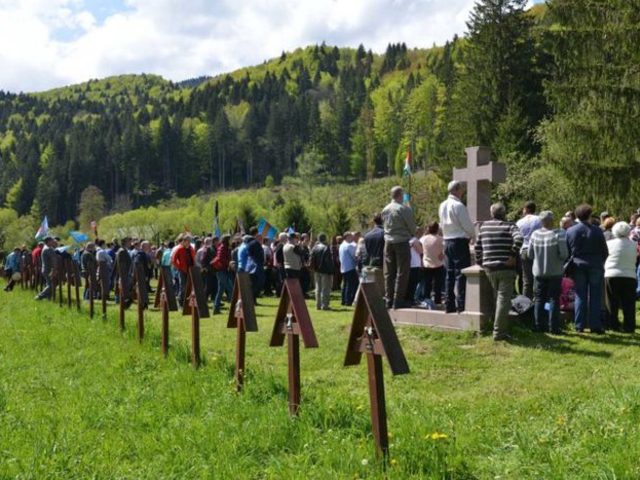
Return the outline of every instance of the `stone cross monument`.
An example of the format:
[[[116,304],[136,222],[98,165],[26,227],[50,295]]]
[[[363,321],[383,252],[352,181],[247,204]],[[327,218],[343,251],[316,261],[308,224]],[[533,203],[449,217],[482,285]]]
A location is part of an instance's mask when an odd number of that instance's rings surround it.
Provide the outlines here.
[[[456,180],[466,182],[467,188],[467,205],[471,220],[475,222],[482,221],[490,219],[491,192],[491,187],[492,183],[500,183],[506,181],[506,168],[504,164],[491,161],[491,149],[487,147],[476,146],[466,148],[467,160],[467,168],[463,169],[454,169],[453,174],[453,179]]]

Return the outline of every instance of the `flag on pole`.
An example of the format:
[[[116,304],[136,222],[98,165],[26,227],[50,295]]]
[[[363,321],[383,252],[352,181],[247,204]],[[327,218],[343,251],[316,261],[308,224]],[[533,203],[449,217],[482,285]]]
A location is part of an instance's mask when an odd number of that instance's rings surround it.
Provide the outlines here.
[[[412,151],[408,150],[405,158],[405,162],[403,170],[403,175],[406,176],[411,176],[412,172],[412,163],[411,152]]]
[[[278,229],[270,224],[266,219],[262,218],[258,221],[257,229],[258,227],[258,233],[264,238],[273,239],[277,237],[278,233]]]
[[[48,220],[46,214],[43,219],[40,226],[35,235],[35,240],[39,241],[43,239],[48,235],[49,231]]]

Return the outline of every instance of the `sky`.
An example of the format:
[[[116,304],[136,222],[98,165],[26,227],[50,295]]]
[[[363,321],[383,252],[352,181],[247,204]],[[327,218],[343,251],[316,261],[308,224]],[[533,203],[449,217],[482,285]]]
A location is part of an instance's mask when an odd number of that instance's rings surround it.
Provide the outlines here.
[[[409,48],[442,44],[455,34],[464,35],[466,19],[476,0],[103,0],[0,0],[0,90],[15,92],[32,92],[125,73],[154,73],[175,81],[206,75],[213,75],[260,63],[295,48],[325,42],[329,45],[357,47],[360,43],[376,52],[384,52],[388,43],[405,42]]]

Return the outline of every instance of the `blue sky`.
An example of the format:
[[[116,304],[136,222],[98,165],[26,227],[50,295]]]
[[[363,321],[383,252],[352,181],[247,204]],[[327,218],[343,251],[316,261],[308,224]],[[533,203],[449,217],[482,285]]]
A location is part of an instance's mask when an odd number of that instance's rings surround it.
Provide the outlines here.
[[[324,41],[341,46],[356,46],[360,43],[381,53],[389,42],[406,42],[409,47],[425,47],[442,43],[456,34],[464,34],[466,19],[476,0],[108,0],[0,0],[0,44],[7,47],[0,49],[0,91],[37,91],[107,76],[128,73],[155,73],[176,81],[202,75],[212,75],[259,63],[294,48]]]

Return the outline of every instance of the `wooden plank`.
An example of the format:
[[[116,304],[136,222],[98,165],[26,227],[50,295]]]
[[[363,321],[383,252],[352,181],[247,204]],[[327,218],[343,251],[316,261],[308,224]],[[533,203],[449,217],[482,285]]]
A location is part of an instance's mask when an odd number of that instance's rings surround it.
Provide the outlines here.
[[[405,356],[390,317],[383,298],[379,296],[375,284],[371,283],[361,284],[361,290],[369,310],[371,319],[374,325],[377,335],[381,342],[391,370],[394,375],[406,374],[409,373],[409,367]]]
[[[255,311],[255,302],[250,275],[245,272],[238,272],[236,275],[231,303],[228,317],[227,328],[237,328],[237,314],[236,310],[239,301],[241,312],[239,312],[243,320],[245,331],[250,332],[254,332],[258,331],[257,317]]]
[[[155,296],[154,307],[159,308],[161,304],[160,299],[162,289],[164,287],[169,311],[177,311],[179,310],[175,291],[173,287],[170,268],[168,267],[161,267]]]
[[[183,309],[183,315],[191,315],[191,305],[189,301],[189,297],[192,291],[195,295],[196,305],[199,311],[198,313],[199,318],[207,318],[210,316],[200,268],[198,266],[194,266],[189,269],[187,277],[187,286]]]
[[[280,346],[284,345],[285,336],[290,333],[301,334],[305,348],[318,348],[318,342],[304,297],[299,279],[285,279],[283,286],[280,301],[274,324],[270,341],[270,346]],[[292,322],[291,329],[287,327],[288,321],[288,315],[292,315]]]

